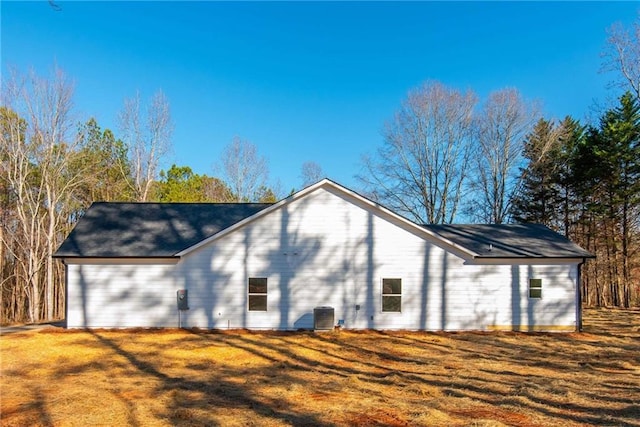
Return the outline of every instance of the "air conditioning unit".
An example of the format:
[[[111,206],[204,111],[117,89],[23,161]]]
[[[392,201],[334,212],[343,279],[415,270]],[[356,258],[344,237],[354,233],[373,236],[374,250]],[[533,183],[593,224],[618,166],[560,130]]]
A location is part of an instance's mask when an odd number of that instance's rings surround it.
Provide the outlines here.
[[[335,324],[334,317],[334,307],[327,307],[323,306],[314,308],[314,330],[332,330]]]

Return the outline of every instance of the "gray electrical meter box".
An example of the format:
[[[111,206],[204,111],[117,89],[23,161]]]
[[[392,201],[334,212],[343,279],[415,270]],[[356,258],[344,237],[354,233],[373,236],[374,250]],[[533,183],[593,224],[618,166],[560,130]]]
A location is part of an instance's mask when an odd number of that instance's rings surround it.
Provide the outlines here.
[[[188,301],[188,291],[185,289],[181,289],[177,291],[177,302],[178,310],[189,310]]]

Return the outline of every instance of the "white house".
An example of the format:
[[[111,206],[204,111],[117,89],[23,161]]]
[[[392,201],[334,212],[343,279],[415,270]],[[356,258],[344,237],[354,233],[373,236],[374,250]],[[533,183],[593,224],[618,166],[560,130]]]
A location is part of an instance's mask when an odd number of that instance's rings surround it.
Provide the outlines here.
[[[67,326],[71,328],[172,327],[283,329],[314,328],[314,309],[328,306],[315,314],[345,328],[432,330],[575,330],[580,324],[579,277],[581,264],[592,255],[543,225],[419,225],[329,180],[324,180],[274,204],[227,204],[93,203],[55,254],[66,266]],[[186,290],[185,310],[178,310],[178,291]]]

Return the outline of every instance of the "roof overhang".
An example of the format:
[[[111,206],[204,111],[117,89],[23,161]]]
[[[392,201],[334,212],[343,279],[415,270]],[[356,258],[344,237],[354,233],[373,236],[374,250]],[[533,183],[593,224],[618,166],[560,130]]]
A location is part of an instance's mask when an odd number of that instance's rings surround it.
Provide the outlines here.
[[[77,256],[73,257],[68,257],[58,256],[54,258],[60,259],[65,264],[70,264],[101,265],[105,265],[107,264],[112,265],[116,264],[121,265],[152,265],[167,264],[165,265],[177,264],[180,260],[180,258],[176,256],[172,257],[81,257]]]
[[[580,264],[586,261],[586,257],[504,257],[473,257],[475,258],[465,260],[465,265],[555,265]]]

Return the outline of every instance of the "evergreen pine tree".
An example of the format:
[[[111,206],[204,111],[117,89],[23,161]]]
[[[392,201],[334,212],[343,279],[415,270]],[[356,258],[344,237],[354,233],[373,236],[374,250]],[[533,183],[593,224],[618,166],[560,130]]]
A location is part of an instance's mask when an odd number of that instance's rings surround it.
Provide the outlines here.
[[[535,125],[533,130],[525,139],[523,154],[524,158],[528,160],[527,167],[521,169],[521,179],[519,191],[513,201],[512,214],[514,219],[519,222],[528,222],[541,223],[553,228],[558,229],[560,223],[557,209],[560,199],[560,195],[558,183],[560,168],[556,161],[560,155],[559,130],[553,123],[541,118]]]

